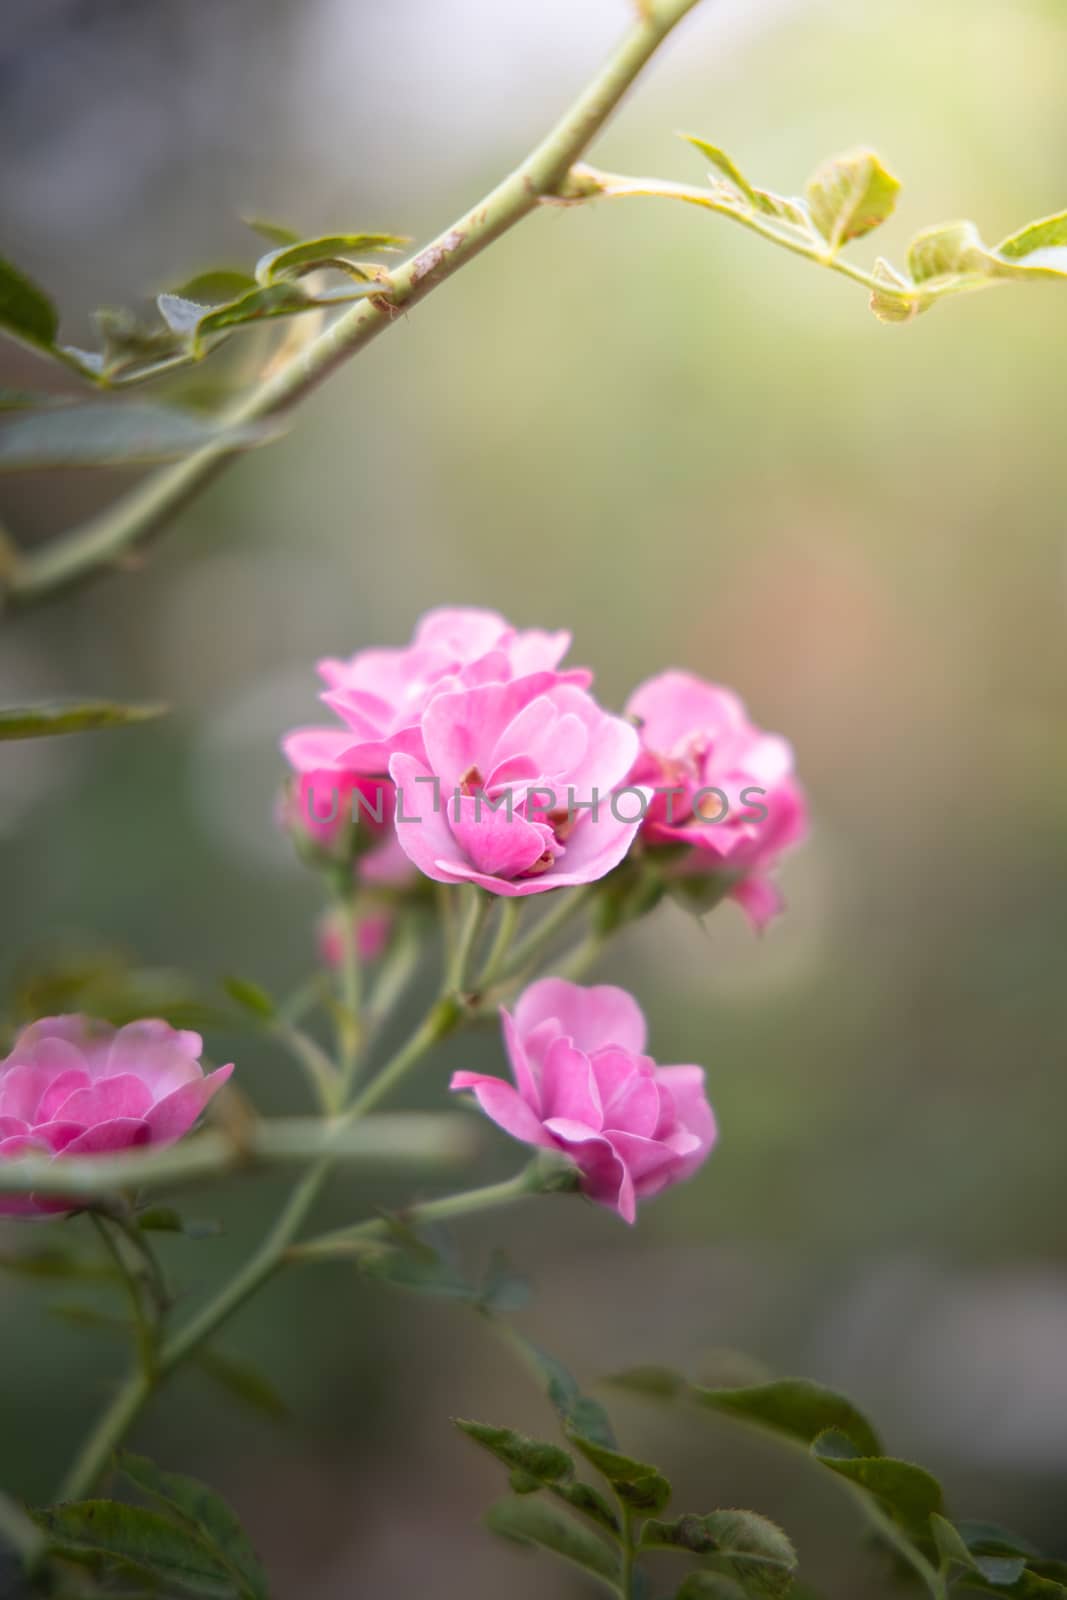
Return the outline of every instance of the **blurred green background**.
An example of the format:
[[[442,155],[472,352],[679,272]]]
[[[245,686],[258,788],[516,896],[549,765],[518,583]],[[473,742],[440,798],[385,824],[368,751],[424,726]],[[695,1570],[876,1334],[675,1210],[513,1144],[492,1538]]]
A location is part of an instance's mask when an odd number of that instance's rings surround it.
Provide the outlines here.
[[[723,1142],[698,1180],[647,1208],[633,1234],[607,1213],[556,1200],[461,1230],[471,1264],[502,1242],[538,1289],[520,1324],[587,1379],[639,1360],[700,1364],[724,1345],[848,1390],[881,1421],[893,1451],[942,1471],[959,1514],[998,1518],[1063,1554],[1067,1469],[1067,1228],[1063,1160],[1067,868],[1062,411],[1067,295],[1053,286],[1017,287],[944,305],[906,329],[879,326],[858,290],[704,214],[654,201],[545,211],[495,246],[316,395],[281,442],[244,460],[174,523],[140,569],[2,628],[3,701],[82,692],[172,703],[173,717],[133,731],[7,747],[0,768],[0,887],[4,981],[62,941],[122,946],[145,965],[184,968],[209,996],[233,969],[284,990],[310,970],[319,890],[273,827],[280,733],[313,711],[317,657],[407,638],[420,611],[439,603],[493,605],[522,625],[569,626],[607,704],[671,663],[736,686],[758,721],[792,739],[814,812],[814,838],[784,873],[790,909],[761,943],[729,906],[701,929],[672,907],[626,937],[601,974],[638,988],[660,1060],[705,1061]],[[86,343],[92,305],[133,303],[205,264],[254,258],[239,213],[268,213],[310,232],[360,226],[429,236],[515,162],[583,83],[627,19],[626,0],[394,0],[385,8],[358,0],[9,0],[0,23],[0,198],[8,252],[51,288],[72,342]],[[136,1432],[145,1451],[223,1488],[244,1516],[283,1596],[583,1594],[582,1581],[494,1543],[478,1524],[500,1478],[449,1425],[453,1413],[546,1430],[544,1403],[464,1308],[401,1298],[334,1267],[275,1284],[219,1341],[267,1370],[293,1411],[282,1425],[238,1412],[201,1377],[180,1377]],[[906,181],[897,219],[854,254],[897,258],[920,226],[970,215],[990,240],[1064,205],[1066,15],[1052,0],[906,0],[879,8],[832,0],[707,1],[671,41],[593,154],[604,167],[700,181],[701,163],[672,134],[692,130],[730,150],[756,182],[791,193],[826,154],[870,143]],[[678,1473],[680,1507],[754,1504],[791,1531],[810,1581],[838,1600],[881,1594],[881,1569],[832,1484],[713,1423],[671,1422],[620,1401],[624,1439]],[[0,1481],[40,1499],[120,1369],[120,1350],[55,1320],[47,1287],[0,1279]],[[211,1193],[196,1209],[225,1218],[223,1240],[168,1243],[167,1259],[192,1296],[247,1251],[278,1193],[266,1182]],[[0,517],[21,539],[45,538],[119,492],[126,479],[76,474],[5,482]],[[265,1109],[302,1107],[289,1066],[258,1041],[213,1031],[207,1044]],[[489,1032],[441,1052],[413,1087],[409,1102],[440,1108],[451,1066],[501,1064]],[[411,1191],[337,1182],[327,1209],[339,1221]],[[222,377],[249,379],[274,345],[253,335]],[[40,383],[34,360],[4,348],[4,383]],[[515,1151],[489,1135],[481,1178],[511,1171]]]

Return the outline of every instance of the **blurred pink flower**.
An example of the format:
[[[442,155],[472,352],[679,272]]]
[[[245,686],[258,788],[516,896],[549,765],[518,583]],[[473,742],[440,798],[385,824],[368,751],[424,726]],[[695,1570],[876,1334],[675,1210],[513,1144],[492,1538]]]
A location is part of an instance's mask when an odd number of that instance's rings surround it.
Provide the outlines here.
[[[638,725],[642,749],[629,781],[652,785],[658,790],[643,827],[646,845],[687,845],[693,848],[677,864],[678,875],[715,874],[730,882],[728,891],[760,930],[781,908],[781,898],[769,875],[784,852],[806,836],[808,818],[803,792],[793,776],[793,753],[787,741],[750,724],[742,703],[733,692],[681,671],[669,671],[647,681],[635,691],[625,709]]]
[[[401,847],[420,871],[439,882],[470,882],[505,896],[523,896],[600,879],[624,857],[637,832],[644,794],[630,794],[617,809],[614,791],[623,784],[639,750],[637,736],[630,724],[603,711],[584,689],[537,675],[436,696],[425,709],[418,732],[425,756],[395,753],[389,770],[398,791],[396,830]]]
[[[175,1030],[160,1020],[141,1020],[117,1029],[81,1015],[68,1015],[38,1021],[21,1032],[10,1055],[0,1063],[0,1162],[32,1151],[62,1159],[113,1153],[144,1145],[167,1145],[183,1137],[234,1069],[230,1063],[205,1076],[201,1066],[202,1041],[198,1033]],[[0,1215],[35,1216],[72,1209],[70,1202],[34,1195],[4,1197],[0,1179]]]
[[[585,988],[557,978],[545,978],[524,990],[513,1014],[500,1012],[516,1087],[494,1077],[467,1071],[453,1074],[452,1090],[472,1089],[483,1111],[511,1136],[527,1144],[564,1152],[579,1166],[583,1191],[593,1200],[615,1210],[630,1224],[635,1220],[637,1202],[691,1176],[704,1161],[717,1139],[716,1123],[705,1093],[703,1068],[690,1065],[659,1066],[645,1054],[646,1023],[638,1004],[628,992],[611,986]]]
[[[355,948],[360,961],[368,964],[378,959],[387,946],[393,927],[393,916],[387,908],[378,908],[354,915]],[[333,909],[324,915],[318,924],[318,948],[323,961],[332,968],[340,966],[344,958],[344,945],[342,913]]]

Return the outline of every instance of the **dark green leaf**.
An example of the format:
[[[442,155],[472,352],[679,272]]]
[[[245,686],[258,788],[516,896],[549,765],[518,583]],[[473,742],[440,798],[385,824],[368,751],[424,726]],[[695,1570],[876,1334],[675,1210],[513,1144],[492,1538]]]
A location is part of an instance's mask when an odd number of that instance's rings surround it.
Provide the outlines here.
[[[766,1427],[807,1445],[828,1429],[838,1430],[847,1436],[861,1454],[874,1456],[880,1454],[881,1446],[873,1427],[863,1415],[845,1396],[808,1380],[784,1379],[765,1384],[738,1388],[693,1388],[693,1394],[699,1404],[730,1416]]]
[[[721,1574],[707,1571],[697,1571],[687,1577],[677,1592],[675,1600],[746,1600],[746,1591],[732,1579]]]
[[[615,1512],[608,1500],[594,1487],[582,1481],[569,1482],[557,1482],[549,1486],[549,1492],[569,1506],[590,1518],[616,1537],[619,1532],[619,1523]]]
[[[700,1516],[686,1516],[670,1523],[651,1521],[645,1524],[641,1536],[641,1548],[669,1549],[713,1557],[731,1577],[741,1584],[747,1594],[763,1596],[775,1600],[788,1593],[797,1564],[796,1552],[790,1540],[776,1524],[755,1513],[738,1510],[719,1510]]]
[[[36,347],[50,351],[54,346],[58,323],[55,307],[47,295],[12,263],[0,257],[0,327],[17,338]]]
[[[364,253],[378,253],[392,250],[409,242],[406,238],[389,234],[363,233],[331,235],[286,244],[262,257],[255,268],[255,277],[260,284],[267,285],[323,267],[332,267],[349,271],[353,263],[347,258]]]
[[[943,1512],[943,1496],[940,1484],[929,1472],[912,1464],[885,1456],[857,1454],[852,1439],[831,1428],[812,1441],[811,1452],[816,1460],[874,1497],[880,1504],[908,1533],[921,1538],[929,1537],[929,1517]]]
[[[368,1254],[359,1261],[362,1272],[396,1287],[445,1298],[477,1303],[480,1297],[478,1288],[467,1281],[455,1266],[435,1254],[430,1257],[416,1256],[405,1249]]]
[[[581,1454],[605,1477],[622,1503],[632,1510],[644,1512],[657,1512],[663,1509],[670,1500],[671,1484],[657,1468],[582,1437],[571,1428],[566,1428],[567,1436]]]
[[[96,1500],[59,1505],[36,1513],[35,1518],[48,1537],[52,1547],[62,1553],[92,1552],[128,1560],[166,1581],[177,1582],[203,1595],[224,1596],[235,1593],[235,1585],[228,1568],[200,1536],[157,1512],[105,1500]]]
[[[267,1600],[268,1588],[266,1577],[239,1521],[227,1504],[212,1490],[195,1479],[163,1471],[147,1458],[121,1451],[118,1459],[120,1470],[140,1491],[175,1513],[210,1550],[212,1554],[235,1578],[242,1593],[252,1600]]]
[[[7,1252],[0,1254],[0,1269],[18,1276],[55,1281],[66,1278],[91,1279],[112,1279],[118,1275],[114,1266],[105,1262],[82,1258],[57,1248],[46,1248],[17,1254]]]
[[[812,221],[833,250],[868,233],[885,221],[892,213],[900,187],[900,181],[885,168],[876,154],[868,150],[855,150],[831,159],[821,165],[808,181],[805,188]]]
[[[288,1420],[290,1413],[289,1407],[275,1385],[256,1368],[244,1360],[238,1361],[211,1348],[202,1348],[194,1357],[197,1366],[241,1403],[276,1422]]]
[[[204,305],[213,305],[230,301],[256,287],[256,280],[251,274],[238,270],[222,268],[200,272],[169,291],[172,295]]]
[[[959,1534],[970,1549],[995,1553],[1038,1558],[1040,1553],[1029,1541],[997,1524],[974,1520],[960,1520],[955,1524]]]
[[[162,1205],[152,1205],[137,1215],[137,1225],[143,1231],[177,1233],[193,1240],[216,1237],[223,1231],[221,1223],[210,1219],[187,1220],[174,1208]]]
[[[232,1000],[245,1010],[262,1019],[269,1020],[275,1016],[277,1008],[275,1002],[266,990],[254,982],[232,974],[223,980],[223,987]]]
[[[0,708],[0,741],[63,735],[138,723],[163,715],[168,708],[162,705],[125,706],[109,702],[99,701],[45,704],[14,708]]]
[[[568,1429],[582,1438],[610,1449],[616,1444],[614,1431],[606,1411],[599,1402],[583,1394],[573,1376],[558,1360],[518,1334],[513,1332],[512,1339],[544,1383],[549,1400]]]
[[[480,1302],[488,1311],[501,1314],[519,1310],[530,1301],[530,1283],[513,1269],[505,1253],[499,1250],[493,1252],[479,1290]]]
[[[459,1429],[512,1470],[516,1470],[536,1480],[537,1484],[550,1484],[573,1475],[574,1462],[567,1452],[552,1444],[537,1440],[511,1430],[455,1417],[455,1424]]]
[[[618,1556],[597,1535],[542,1498],[505,1499],[491,1508],[487,1520],[491,1531],[519,1543],[533,1545],[550,1551],[600,1579],[613,1589],[618,1581],[619,1567]]]
[[[120,405],[103,402],[21,414],[0,424],[0,472],[79,467],[113,467],[177,459],[214,444],[232,449],[263,443],[273,432],[260,425],[229,427],[193,413],[161,405]]]
[[[954,1563],[966,1571],[977,1572],[995,1587],[1009,1587],[1018,1581],[1026,1568],[1026,1557],[1021,1555],[978,1555],[971,1550],[957,1528],[937,1512],[930,1516],[930,1528],[939,1553],[944,1561]]]

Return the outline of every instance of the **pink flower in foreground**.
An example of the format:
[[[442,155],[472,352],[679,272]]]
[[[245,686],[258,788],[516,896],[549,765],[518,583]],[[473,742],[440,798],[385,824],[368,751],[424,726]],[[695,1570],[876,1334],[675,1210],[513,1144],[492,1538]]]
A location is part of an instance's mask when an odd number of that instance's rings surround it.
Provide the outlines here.
[[[642,792],[615,795],[637,757],[638,737],[630,724],[603,711],[585,690],[567,683],[546,684],[543,673],[523,679],[436,696],[424,711],[419,730],[425,758],[399,752],[392,757],[389,772],[397,788],[396,833],[402,849],[422,872],[439,882],[471,882],[504,896],[522,896],[599,879],[622,859],[636,834],[645,797]]]
[[[658,789],[644,825],[643,838],[648,845],[688,845],[692,849],[678,864],[679,874],[720,874],[731,883],[728,891],[760,929],[781,909],[781,898],[769,875],[786,849],[802,841],[807,831],[807,811],[803,793],[793,775],[793,753],[787,741],[752,726],[740,700],[731,691],[680,671],[667,671],[637,688],[625,709],[639,726],[642,750],[630,779]]]
[[[40,1020],[21,1032],[10,1055],[0,1063],[0,1162],[34,1151],[57,1159],[116,1153],[139,1146],[171,1144],[185,1134],[234,1070],[230,1063],[205,1076],[199,1061],[203,1043],[197,1033],[175,1030],[161,1020],[142,1020],[117,1029],[78,1014]],[[3,1196],[0,1178],[0,1214],[34,1216],[73,1209],[69,1203],[37,1196]]]
[[[585,988],[557,978],[546,978],[524,990],[512,1016],[502,1009],[504,1034],[516,1086],[483,1074],[458,1071],[451,1080],[452,1090],[472,1089],[483,1111],[511,1136],[527,1144],[561,1151],[573,1159],[580,1171],[583,1191],[592,1199],[615,1210],[630,1224],[635,1220],[636,1202],[692,1175],[703,1162],[717,1139],[716,1123],[705,1093],[703,1068],[690,1065],[659,1066],[645,1054],[646,1023],[638,1004],[625,990],[610,986]]]
[[[489,683],[502,683],[543,671],[549,680],[589,685],[590,673],[578,669],[560,674],[556,668],[571,643],[569,633],[515,629],[495,612],[472,608],[441,608],[428,612],[419,622],[410,646],[360,651],[347,660],[328,658],[319,662],[318,671],[327,687],[321,698],[344,726],[302,728],[289,733],[283,741],[283,750],[296,772],[348,772],[385,776],[391,756],[398,751],[422,756],[420,721],[425,708],[437,694]]]

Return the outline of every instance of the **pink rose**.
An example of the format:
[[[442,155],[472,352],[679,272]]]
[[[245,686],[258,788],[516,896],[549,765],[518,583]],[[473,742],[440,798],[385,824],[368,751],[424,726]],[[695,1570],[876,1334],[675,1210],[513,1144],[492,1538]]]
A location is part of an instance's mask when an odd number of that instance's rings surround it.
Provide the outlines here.
[[[637,688],[625,709],[638,725],[642,748],[630,780],[657,788],[642,834],[647,845],[688,845],[692,850],[677,864],[678,875],[717,874],[730,883],[728,894],[741,904],[759,929],[781,908],[780,894],[768,877],[783,853],[807,834],[807,811],[803,793],[793,775],[793,753],[787,741],[751,725],[741,702],[731,691],[680,671],[667,671]]]
[[[341,771],[385,775],[391,755],[401,750],[421,757],[420,721],[425,708],[437,694],[488,683],[498,683],[543,672],[549,680],[589,685],[590,673],[576,669],[562,674],[555,670],[570,644],[570,634],[514,629],[498,614],[474,608],[441,608],[428,612],[420,621],[411,644],[401,648],[363,650],[345,661],[327,658],[317,668],[328,689],[321,697],[345,726],[296,729],[283,740],[283,749],[295,771]]]
[[[523,896],[599,879],[622,859],[635,836],[647,798],[643,791],[615,795],[637,757],[638,737],[630,724],[603,711],[585,690],[565,682],[546,685],[543,673],[525,678],[436,696],[425,709],[418,732],[425,754],[395,753],[389,772],[397,788],[396,833],[402,849],[426,876],[444,883],[471,882],[504,896]]]
[[[203,1042],[197,1033],[175,1030],[161,1020],[142,1020],[117,1029],[78,1014],[40,1020],[21,1032],[10,1055],[0,1063],[0,1162],[33,1150],[56,1158],[115,1153],[138,1146],[171,1144],[186,1133],[234,1069],[230,1063],[205,1076],[200,1063]],[[0,1214],[34,1216],[72,1209],[71,1203],[34,1196],[3,1196],[0,1182]]]
[[[692,1175],[705,1160],[717,1138],[716,1120],[705,1096],[703,1068],[689,1065],[659,1066],[645,1054],[646,1023],[638,1004],[625,990],[610,986],[585,988],[557,978],[545,978],[526,989],[516,1004],[514,1018],[502,1009],[504,1035],[516,1086],[483,1074],[458,1071],[451,1080],[452,1090],[472,1089],[483,1111],[511,1136],[527,1144],[561,1151],[573,1159],[581,1174],[583,1191],[592,1199],[615,1210],[630,1224],[635,1220],[636,1202]]]

